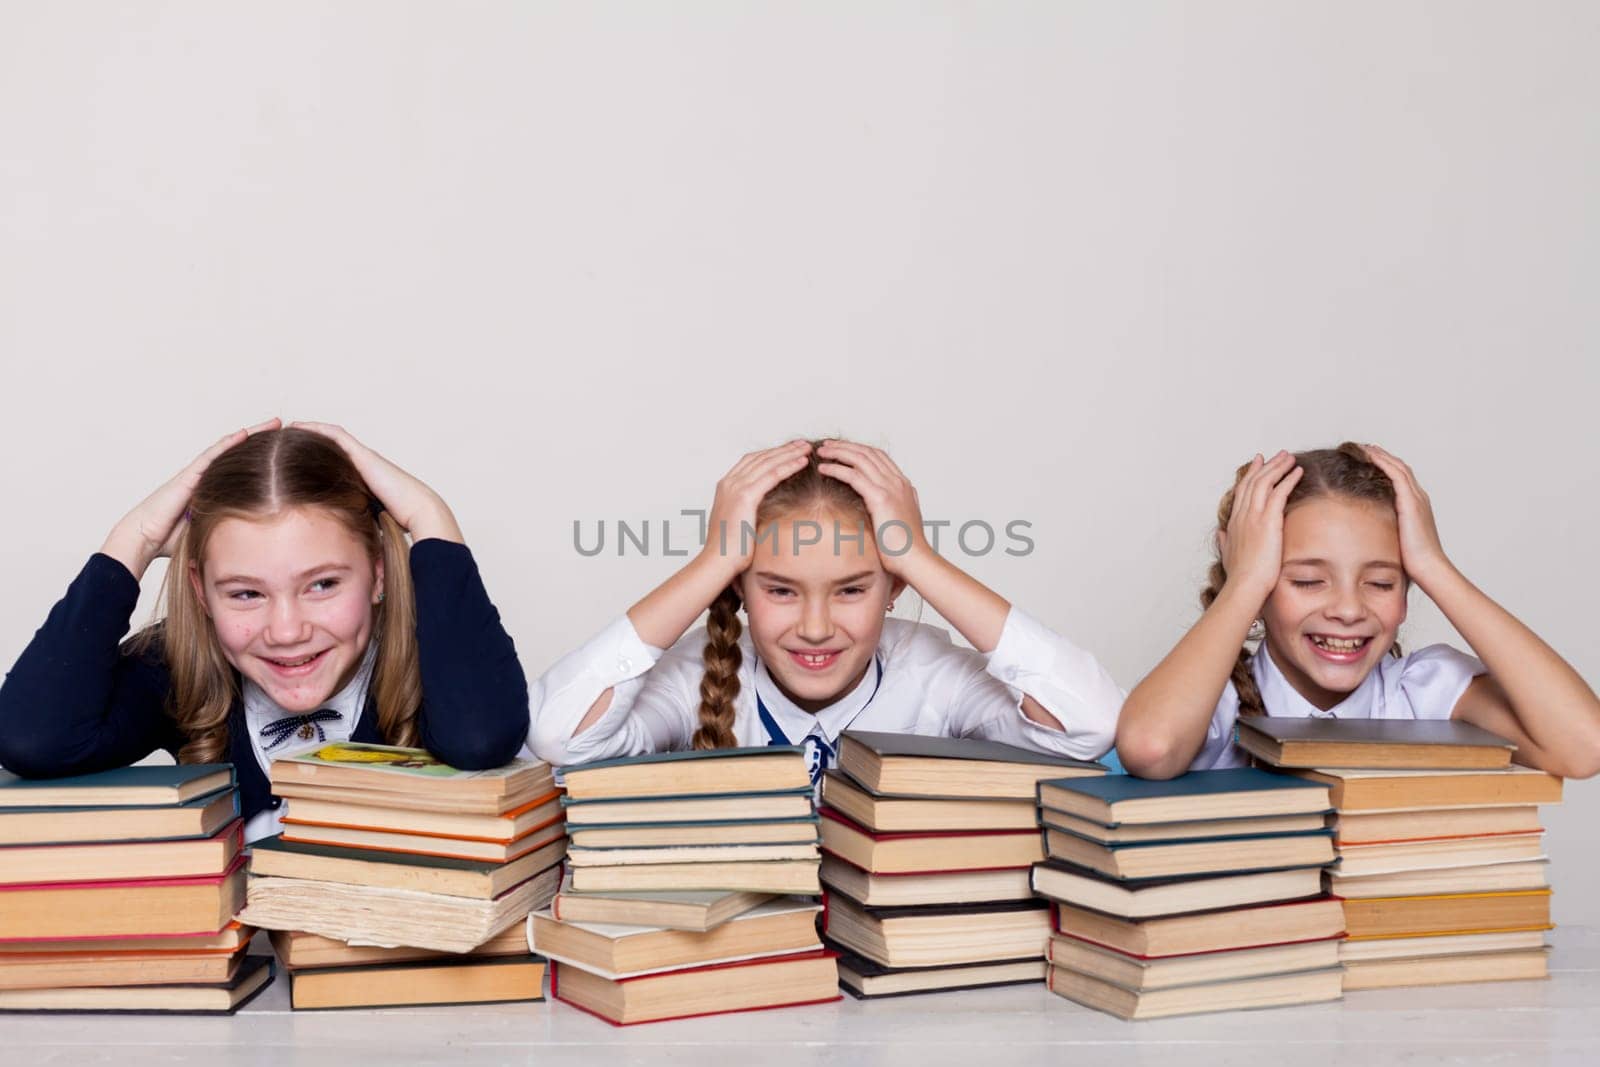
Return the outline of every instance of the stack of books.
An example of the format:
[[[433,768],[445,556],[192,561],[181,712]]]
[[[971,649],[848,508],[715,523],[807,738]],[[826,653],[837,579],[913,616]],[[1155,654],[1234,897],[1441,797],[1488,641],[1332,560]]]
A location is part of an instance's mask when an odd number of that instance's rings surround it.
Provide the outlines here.
[[[1338,862],[1326,875],[1327,887],[1342,900],[1349,938],[1342,947],[1346,991],[1368,989],[1546,977],[1551,893],[1537,805],[1561,801],[1562,779],[1510,764],[1511,743],[1469,724],[1452,721],[1259,719],[1240,723],[1239,743],[1260,761],[1331,789]]]
[[[1322,894],[1322,867],[1333,860],[1327,786],[1249,768],[1190,773],[1164,782],[1122,776],[1043,782],[1038,792],[1047,859],[1033,869],[1033,888],[1055,902],[1055,930],[1049,946],[1049,988],[1063,997],[1127,1019],[1338,1000],[1342,986],[1339,946],[1345,920],[1338,901]]]
[[[243,922],[282,933],[274,940],[290,976],[292,1006],[299,1008],[448,1004],[541,999],[544,962],[531,956],[514,935],[529,912],[548,903],[560,883],[560,864],[568,843],[552,769],[540,761],[520,760],[490,771],[461,771],[441,764],[423,750],[347,742],[277,759],[270,770],[274,793],[288,801],[282,834],[253,843]]]
[[[242,824],[231,764],[174,766],[140,766],[69,778],[29,781],[0,771],[0,1011],[82,1011],[231,1013],[271,982],[271,959],[246,955],[251,931],[233,920],[244,899]]]
[[[1040,981],[1045,977],[1045,950],[1050,930],[1047,903],[1032,895],[1028,871],[1044,856],[1034,797],[1038,781],[1068,775],[1101,776],[1103,766],[982,740],[847,731],[841,740],[839,769],[826,773],[823,784],[821,877],[826,887],[825,932],[829,945],[839,951],[842,987],[858,999]]]
[[[568,879],[548,910],[529,916],[528,947],[552,959],[552,996],[618,1025],[838,1000],[835,954],[825,951],[816,933],[817,903],[794,895],[818,893],[818,831],[805,757],[798,747],[769,747],[650,755],[567,767],[564,773],[566,818],[571,838]]]

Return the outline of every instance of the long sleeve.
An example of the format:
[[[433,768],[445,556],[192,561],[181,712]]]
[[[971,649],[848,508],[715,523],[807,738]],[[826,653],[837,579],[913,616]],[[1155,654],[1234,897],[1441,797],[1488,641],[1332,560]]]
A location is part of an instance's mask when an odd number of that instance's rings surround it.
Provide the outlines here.
[[[626,615],[622,615],[585,644],[559,659],[533,686],[528,746],[537,757],[558,765],[687,748],[691,739],[701,671],[698,653],[704,642],[704,630],[692,631],[666,652],[644,643]],[[598,698],[609,689],[613,695],[602,717],[576,737],[574,731]]]
[[[1076,646],[1013,605],[1008,615],[998,644],[986,657],[974,652],[957,688],[949,710],[951,731],[955,736],[975,736],[1082,759],[1097,759],[1110,750],[1125,693],[1090,653]],[[1063,725],[1060,732],[1035,723],[1021,713],[1022,695],[1031,696]]]
[[[503,765],[517,756],[528,728],[528,686],[516,649],[486,591],[471,553],[464,544],[427,538],[411,546],[410,557],[416,600],[416,628],[423,696],[417,719],[423,746],[449,764],[462,769],[482,769]]]
[[[119,643],[127,629],[139,595],[139,583],[121,563],[99,552],[92,556],[27,646],[0,687],[0,764],[17,774],[30,777],[48,777],[95,772],[134,763],[161,747],[174,753],[183,741],[164,707],[171,683],[165,666],[154,652],[141,656]]]

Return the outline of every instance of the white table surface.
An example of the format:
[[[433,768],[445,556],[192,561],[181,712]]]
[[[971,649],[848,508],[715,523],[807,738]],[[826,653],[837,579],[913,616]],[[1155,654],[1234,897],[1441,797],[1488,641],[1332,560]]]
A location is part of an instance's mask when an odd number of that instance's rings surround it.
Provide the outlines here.
[[[1555,930],[1551,980],[1358,992],[1337,1003],[1129,1023],[1080,1007],[1034,986],[860,1001],[616,1028],[559,1002],[493,1006],[291,1013],[281,979],[236,1017],[112,1016],[0,1016],[0,1040],[6,1067],[146,1063],[344,1067],[462,1062],[538,1065],[682,1064],[686,1067],[782,1067],[789,1064],[867,1064],[876,1067],[998,1067],[1002,1064],[1225,1064],[1291,1067],[1327,1063],[1600,1063],[1600,927],[1570,926]]]

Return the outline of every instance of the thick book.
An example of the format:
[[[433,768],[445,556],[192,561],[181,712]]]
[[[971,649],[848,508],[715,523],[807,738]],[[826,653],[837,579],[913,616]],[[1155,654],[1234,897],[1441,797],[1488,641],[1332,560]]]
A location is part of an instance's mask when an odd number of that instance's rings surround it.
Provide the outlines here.
[[[233,953],[160,951],[150,952],[74,952],[7,955],[0,959],[0,990],[138,985],[217,984],[229,982],[243,962],[245,949],[241,948]]]
[[[287,971],[315,968],[341,968],[353,966],[474,957],[525,955],[529,950],[523,927],[514,924],[468,953],[449,953],[426,949],[355,944],[302,931],[271,930],[270,939],[279,963]]]
[[[1343,876],[1376,875],[1541,859],[1544,855],[1543,831],[1529,833],[1362,844],[1348,843],[1340,848],[1338,872]]]
[[[1049,821],[1054,810],[1109,827],[1186,820],[1257,819],[1268,816],[1299,815],[1327,812],[1331,807],[1326,786],[1253,768],[1235,768],[1222,770],[1194,771],[1166,780],[1141,779],[1128,775],[1042,781],[1037,789],[1043,820]]]
[[[1525,929],[1550,925],[1550,889],[1536,889],[1489,893],[1468,893],[1344,900],[1347,933],[1352,937],[1389,937],[1413,934],[1437,934]]]
[[[1372,812],[1420,809],[1542,805],[1561,802],[1563,779],[1531,768],[1512,767],[1501,770],[1466,770],[1444,771],[1373,769],[1335,769],[1295,770],[1292,775],[1329,787],[1331,802],[1341,815],[1352,812]]]
[[[1106,845],[1132,845],[1144,841],[1190,841],[1213,837],[1249,837],[1261,834],[1293,834],[1322,829],[1327,825],[1328,815],[1321,811],[1305,815],[1265,815],[1258,819],[1196,819],[1184,822],[1123,823],[1116,826],[1107,826],[1094,821],[1047,808],[1039,814],[1040,826],[1047,830],[1061,830]]]
[[[1548,887],[1548,859],[1542,857],[1532,860],[1458,867],[1351,876],[1333,868],[1324,873],[1325,883],[1331,893],[1343,898],[1369,898],[1538,889]]]
[[[274,963],[270,957],[247,957],[229,982],[217,984],[83,987],[0,990],[0,1012],[23,1012],[197,1014],[231,1015],[261,992],[272,980]]]
[[[571,765],[563,770],[563,781],[569,798],[576,802],[597,799],[633,799],[691,797],[798,789],[811,783],[803,750],[794,746],[771,746],[763,748],[738,748],[657,753]]]
[[[236,820],[209,838],[180,840],[94,844],[17,845],[0,847],[0,885],[38,884],[43,883],[198,877],[222,874],[234,862],[242,848],[243,820]]]
[[[0,809],[52,807],[162,807],[180,804],[234,785],[234,770],[232,764],[192,764],[188,765],[141,765],[76,776],[29,779],[0,769]]]
[[[289,819],[283,820],[282,842],[292,844],[308,844],[385,853],[397,853],[507,865],[566,838],[564,824],[558,819],[536,828],[522,837],[508,842],[488,841],[303,824]]]
[[[85,938],[51,939],[47,938],[0,941],[0,966],[13,955],[84,953],[94,954],[114,952],[139,953],[171,952],[185,954],[202,953],[227,955],[247,946],[255,930],[234,920],[218,931],[209,933],[123,937],[105,936]]]
[[[1053,754],[1043,753],[988,740],[850,730],[843,733],[839,749],[839,768],[871,792],[885,795],[920,796],[938,798],[1033,798],[1037,781],[1075,776],[1103,776],[1107,769],[1103,764]]]
[[[580,827],[570,833],[572,848],[643,848],[647,847],[800,844],[814,844],[819,841],[818,818],[812,817],[794,820],[753,820],[627,824]]]
[[[835,856],[824,855],[819,874],[822,884],[865,906],[955,905],[1031,899],[1030,867],[947,872],[899,874],[877,874],[857,867]]]
[[[822,784],[822,802],[868,829],[885,832],[913,832],[935,830],[1014,830],[1035,828],[1038,821],[1037,808],[1033,798],[931,798],[877,795],[838,770],[824,772]]]
[[[997,986],[1040,983],[1045,978],[1046,962],[1040,958],[994,961],[934,967],[886,967],[837,945],[830,945],[839,952],[838,966],[841,989],[861,1000],[976,989]]]
[[[179,804],[158,807],[140,806],[56,806],[0,808],[0,846],[27,844],[77,844],[201,838],[212,836],[240,816],[238,790],[226,787]]]
[[[872,873],[917,873],[1023,867],[1045,858],[1040,836],[1036,830],[875,832],[858,825],[834,810],[825,808],[820,811],[822,849]]]
[[[565,853],[566,839],[561,835],[532,853],[503,864],[414,854],[298,843],[276,836],[254,842],[250,863],[251,875],[320,881],[484,899],[492,899],[559,861]]]
[[[611,980],[704,964],[794,953],[822,948],[816,932],[816,916],[821,907],[806,900],[784,896],[751,909],[710,930],[699,932],[644,926],[578,923],[558,921],[550,911],[530,914],[527,924],[528,945],[536,952]]]
[[[636,891],[580,893],[572,889],[570,872],[551,903],[552,916],[561,921],[647,926],[702,932],[716,927],[772,898],[772,893],[744,891]]]
[[[1344,987],[1346,991],[1486,982],[1545,979],[1549,977],[1548,947],[1529,949],[1373,960],[1358,960],[1345,963]]]
[[[1051,991],[1067,999],[1127,1020],[1133,1020],[1212,1012],[1308,1004],[1341,999],[1343,970],[1339,967],[1289,974],[1248,978],[1140,992],[1068,968],[1050,966],[1046,984]]]
[[[724,964],[717,964],[622,979],[611,980],[559,962],[552,965],[552,997],[618,1025],[822,1003],[840,1000],[835,954],[823,949],[817,951]]]
[[[1492,834],[1537,832],[1542,829],[1536,805],[1521,806],[1431,809],[1382,812],[1338,812],[1332,819],[1336,845],[1479,836]]]
[[[315,1010],[477,1004],[542,1001],[546,961],[525,952],[519,956],[466,957],[382,964],[304,969],[288,972],[290,1003],[293,1010]]]
[[[800,820],[814,817],[813,793],[808,781],[804,787],[774,791],[756,791],[731,795],[642,799],[618,798],[575,801],[569,796],[563,798],[570,834],[585,828],[648,824],[715,823],[742,821]]]
[[[828,895],[824,916],[824,931],[827,937],[861,956],[888,967],[940,966],[987,961],[1042,957],[1050,930],[1050,914],[1046,901],[1038,900],[946,907],[865,908],[844,897]]]
[[[504,814],[480,814],[430,811],[304,798],[294,798],[284,810],[283,821],[286,825],[310,826],[438,837],[444,839],[506,844],[524,839],[530,834],[561,821],[563,814],[560,791],[551,790]]]
[[[231,922],[244,900],[244,860],[242,856],[223,874],[185,878],[0,886],[0,940],[24,940],[207,934],[220,931]]]
[[[267,930],[300,930],[337,940],[392,947],[403,946],[458,953],[470,952],[510,927],[520,923],[529,912],[547,906],[561,880],[559,863],[490,900],[442,894],[281,877],[250,877],[248,904],[239,919]]]
[[[1192,985],[1339,967],[1339,937],[1269,946],[1159,958],[1136,957],[1059,934],[1050,940],[1046,957],[1051,966],[1063,968],[1138,992]]]
[[[1045,849],[1048,856],[1093,869],[1118,880],[1170,877],[1329,864],[1336,859],[1330,831],[1324,829],[1298,833],[1262,835],[1168,842],[1154,841],[1109,846],[1068,832],[1048,828],[1044,833]]]
[[[777,894],[815,894],[820,892],[817,859],[739,862],[702,862],[608,866],[574,867],[571,872],[573,890],[582,893],[596,892],[607,893],[666,890],[673,891],[737,891]]]
[[[1238,720],[1237,744],[1258,758],[1275,766],[1290,768],[1406,768],[1421,769],[1502,768],[1508,766],[1516,745],[1478,726],[1457,720],[1397,719],[1355,719],[1254,716]]]
[[[814,842],[790,844],[731,844],[727,845],[582,848],[569,848],[567,855],[568,864],[573,868],[706,863],[719,864],[773,861],[815,861],[820,855],[818,845]]]
[[[1353,962],[1404,959],[1516,950],[1538,950],[1544,946],[1547,927],[1527,930],[1487,933],[1472,933],[1384,938],[1347,939],[1341,943],[1341,960],[1348,965]]]
[[[1322,868],[1315,867],[1211,876],[1118,881],[1059,860],[1049,860],[1032,868],[1033,889],[1047,898],[1125,918],[1136,919],[1314,897],[1322,894]]]
[[[1342,902],[1330,896],[1305,900],[1246,906],[1138,920],[1130,920],[1059,902],[1054,905],[1054,929],[1061,935],[1079,939],[1135,957],[1157,958],[1219,952],[1341,937],[1345,930]]]
[[[439,805],[450,805],[446,810],[484,814],[504,814],[554,790],[554,770],[543,761],[519,759],[496,769],[461,770],[442,763],[425,750],[348,741],[328,744],[305,752],[276,758],[271,764],[270,777],[275,794],[293,798],[301,788],[310,789],[312,799],[338,799],[344,789],[353,803],[358,796],[375,798],[370,804],[439,811]]]

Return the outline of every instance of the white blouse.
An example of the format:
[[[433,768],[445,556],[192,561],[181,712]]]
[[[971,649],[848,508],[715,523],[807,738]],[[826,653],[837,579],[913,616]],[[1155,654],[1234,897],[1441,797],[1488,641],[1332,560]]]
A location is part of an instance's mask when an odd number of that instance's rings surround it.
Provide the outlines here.
[[[1093,657],[1013,606],[995,649],[987,655],[953,644],[944,629],[892,618],[885,621],[877,652],[880,671],[870,669],[856,688],[815,715],[798,708],[781,692],[757,657],[747,630],[740,635],[741,662],[733,731],[740,746],[766,746],[770,741],[757,709],[757,696],[793,745],[814,737],[833,747],[843,729],[984,738],[1082,759],[1100,758],[1111,746],[1124,693]],[[692,630],[665,652],[644,643],[625,614],[551,667],[532,687],[529,747],[537,757],[557,765],[690,748],[697,724],[706,629]],[[1020,710],[1023,693],[1031,696],[1064,725],[1059,732],[1032,722]],[[613,690],[610,706],[598,721],[576,738],[572,731],[605,690]]]
[[[1264,643],[1252,658],[1252,671],[1268,715],[1295,717],[1397,719],[1448,719],[1472,679],[1488,670],[1477,658],[1444,644],[1430,645],[1397,659],[1387,655],[1348,697],[1330,710],[1319,709],[1297,692],[1273,661]],[[1230,679],[1216,705],[1204,744],[1191,765],[1192,771],[1244,766],[1247,756],[1233,741],[1239,709],[1239,697],[1234,683]]]
[[[298,717],[298,713],[287,711],[273,701],[254,683],[246,679],[243,685],[244,717],[255,757],[264,775],[270,776],[270,764],[274,759],[332,742],[349,741],[366,707],[366,699],[375,663],[377,647],[374,641],[368,647],[358,672],[339,692],[319,706],[318,711],[325,709],[339,713],[339,719],[319,722],[307,730],[304,726],[280,741],[262,735],[262,729],[280,720]],[[283,799],[278,806],[265,808],[249,819],[244,829],[244,839],[247,843],[282,832],[282,818],[291,802]]]

